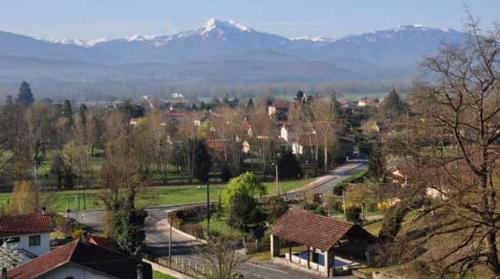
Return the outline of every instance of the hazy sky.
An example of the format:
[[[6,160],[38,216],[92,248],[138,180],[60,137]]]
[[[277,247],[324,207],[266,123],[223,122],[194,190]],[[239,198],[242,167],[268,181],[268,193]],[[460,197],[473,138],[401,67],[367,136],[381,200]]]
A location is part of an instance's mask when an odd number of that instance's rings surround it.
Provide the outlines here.
[[[21,33],[37,37],[57,39],[66,38],[78,38],[93,39],[101,37],[115,38],[138,34],[149,35],[170,34],[199,27],[210,17],[226,20],[232,19],[251,26],[259,30],[290,37],[303,36],[320,36],[337,37],[353,33],[359,33],[395,27],[406,24],[420,24],[436,27],[461,29],[463,24],[465,5],[469,7],[475,15],[480,17],[483,25],[489,26],[500,19],[500,0],[315,0],[128,0],[0,0],[0,30]]]

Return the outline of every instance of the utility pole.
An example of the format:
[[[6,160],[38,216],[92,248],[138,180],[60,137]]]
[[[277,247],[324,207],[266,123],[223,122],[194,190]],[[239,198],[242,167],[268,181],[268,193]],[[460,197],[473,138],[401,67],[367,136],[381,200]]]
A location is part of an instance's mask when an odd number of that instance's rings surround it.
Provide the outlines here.
[[[207,200],[206,208],[207,220],[207,239],[209,238],[210,234],[210,200],[209,185],[209,181],[207,180],[206,190]]]
[[[276,162],[275,167],[275,179],[276,191],[278,198],[280,195],[279,180],[279,176],[278,165]]]
[[[342,200],[343,208],[344,218],[347,219],[346,216],[346,210],[345,195],[345,190],[343,190],[342,193]]]
[[[169,265],[170,267],[171,265],[172,258],[171,251],[172,234],[172,219],[173,218],[169,217],[169,236],[168,249]]]
[[[35,208],[36,212],[39,212],[40,210],[40,195],[38,185],[38,164],[37,160],[35,160],[34,171],[34,181],[35,199]]]

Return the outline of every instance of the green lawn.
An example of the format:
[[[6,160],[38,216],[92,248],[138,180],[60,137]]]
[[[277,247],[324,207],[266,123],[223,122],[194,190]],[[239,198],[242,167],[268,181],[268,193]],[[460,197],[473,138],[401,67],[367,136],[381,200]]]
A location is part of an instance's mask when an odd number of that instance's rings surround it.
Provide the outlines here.
[[[315,178],[309,178],[307,179],[298,180],[280,181],[279,184],[280,192],[284,192],[296,189],[306,185],[307,184],[315,180]],[[266,182],[264,184],[266,188],[266,194],[267,194],[271,195],[276,194],[276,186],[275,182]]]
[[[226,216],[222,216],[221,218],[212,217],[210,220],[210,231],[216,235],[220,235],[230,239],[240,239],[243,237],[243,233],[240,230],[231,228],[227,223],[227,218]],[[205,218],[201,223],[201,224],[206,232],[207,223],[207,221]]]
[[[138,203],[139,206],[161,206],[202,202],[206,200],[206,190],[205,186],[191,185],[186,186],[166,186],[148,187],[144,193],[139,196]],[[99,197],[99,190],[93,189],[84,192],[80,190],[47,192],[42,193],[41,198],[41,203],[51,211],[61,212],[65,211],[69,207],[73,211],[80,209],[84,210],[84,200],[87,209],[103,208],[103,204]],[[287,191],[301,187],[313,179],[300,180],[280,182],[281,191]],[[212,201],[217,201],[219,195],[226,185],[219,184],[210,186],[210,196]],[[268,194],[274,194],[275,186],[273,182],[264,183]],[[0,193],[0,205],[5,204],[11,193]]]
[[[157,271],[153,271],[153,279],[176,279],[176,277],[173,277],[169,275],[161,273]]]
[[[364,226],[364,229],[371,233],[372,235],[377,236],[379,235],[380,229],[381,231],[383,221],[382,220],[380,221],[374,222],[368,225]]]

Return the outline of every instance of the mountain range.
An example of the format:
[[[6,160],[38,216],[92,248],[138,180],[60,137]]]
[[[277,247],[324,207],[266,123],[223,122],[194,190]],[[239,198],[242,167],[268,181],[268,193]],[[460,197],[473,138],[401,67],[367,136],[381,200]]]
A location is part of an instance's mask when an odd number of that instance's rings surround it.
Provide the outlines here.
[[[435,54],[443,43],[461,43],[468,39],[468,34],[451,29],[442,29],[413,25],[407,25],[392,29],[347,36],[337,39],[317,37],[289,38],[259,31],[238,22],[211,19],[198,29],[165,36],[133,36],[128,38],[111,40],[99,39],[90,41],[70,39],[55,41],[44,40],[7,32],[0,32],[0,86],[23,80],[27,80],[46,85],[58,83],[85,85],[86,88],[108,83],[138,83],[143,85],[142,90],[152,90],[161,86],[176,85],[258,84],[291,82],[324,83],[347,82],[408,82],[416,72],[423,57]]]

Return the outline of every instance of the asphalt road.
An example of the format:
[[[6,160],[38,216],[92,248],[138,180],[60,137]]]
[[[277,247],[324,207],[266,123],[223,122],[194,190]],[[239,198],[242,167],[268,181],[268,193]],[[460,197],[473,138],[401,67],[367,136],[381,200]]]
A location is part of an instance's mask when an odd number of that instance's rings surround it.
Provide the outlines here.
[[[354,174],[359,171],[367,167],[367,162],[363,160],[353,160],[336,168],[325,175],[317,179],[317,182],[310,183],[313,184],[302,188],[290,191],[281,195],[285,200],[290,201],[299,201],[303,199],[306,192],[311,192],[315,194],[320,194],[331,193],[336,185]]]
[[[158,255],[168,256],[169,232],[169,225],[166,216],[170,212],[189,205],[175,205],[165,207],[147,208],[148,216],[146,219],[146,242],[148,250]],[[309,273],[293,269],[289,267],[275,264],[269,262],[257,264],[248,262],[242,262],[238,269],[247,278],[272,279],[296,279],[321,278]],[[306,188],[305,190],[320,194],[332,191],[335,185],[366,166],[366,161],[356,161],[347,163],[332,171],[318,183]],[[203,244],[198,241],[172,229],[171,252],[173,257],[183,258],[193,262],[200,261],[193,254],[195,247]],[[89,211],[71,212],[69,217],[76,219],[77,221],[102,231],[105,215],[104,210],[93,210]],[[300,189],[286,193],[287,197],[294,198],[299,198],[304,189]]]

